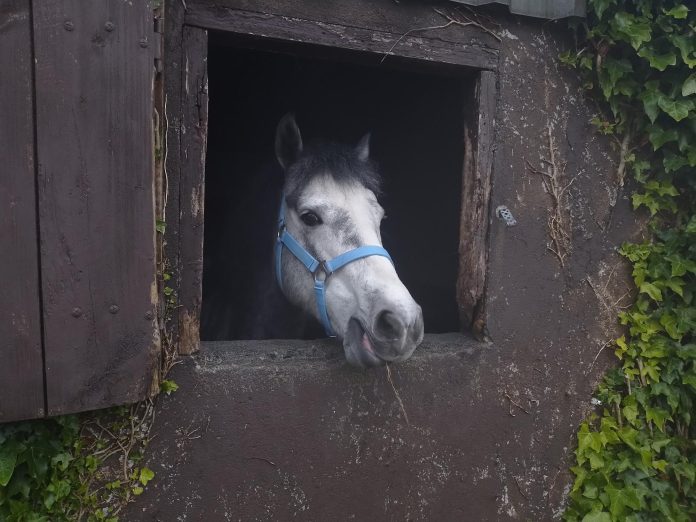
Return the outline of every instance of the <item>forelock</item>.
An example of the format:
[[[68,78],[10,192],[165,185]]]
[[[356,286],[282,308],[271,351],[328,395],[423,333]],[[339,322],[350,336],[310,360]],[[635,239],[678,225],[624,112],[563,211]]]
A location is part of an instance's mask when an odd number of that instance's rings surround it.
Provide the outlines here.
[[[327,175],[331,177],[339,184],[348,184],[356,182],[378,195],[381,181],[376,164],[370,159],[364,161],[359,159],[353,147],[331,143],[315,143],[307,145],[299,158],[288,169],[286,173],[286,197],[292,205],[296,201],[300,194],[314,178],[320,175]]]

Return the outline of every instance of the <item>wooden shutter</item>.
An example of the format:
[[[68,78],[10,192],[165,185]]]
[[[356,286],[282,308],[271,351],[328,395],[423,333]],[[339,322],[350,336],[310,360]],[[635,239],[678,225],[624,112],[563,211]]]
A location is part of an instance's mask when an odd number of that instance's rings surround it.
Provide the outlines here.
[[[0,372],[1,410],[11,411],[0,420],[41,415],[44,401],[43,374],[47,415],[56,415],[131,402],[145,397],[152,386],[160,351],[156,322],[155,234],[153,188],[153,24],[151,2],[120,0],[85,2],[78,0],[33,0],[31,17],[27,0],[12,0],[9,10],[11,36],[4,36],[0,54],[0,70],[14,72],[0,76],[0,129],[2,133],[0,199],[2,207],[0,270],[2,286],[0,305],[18,319],[14,322],[4,319],[0,328],[5,346]],[[32,129],[31,22],[33,29],[36,151]],[[40,318],[43,323],[43,371],[41,367]]]

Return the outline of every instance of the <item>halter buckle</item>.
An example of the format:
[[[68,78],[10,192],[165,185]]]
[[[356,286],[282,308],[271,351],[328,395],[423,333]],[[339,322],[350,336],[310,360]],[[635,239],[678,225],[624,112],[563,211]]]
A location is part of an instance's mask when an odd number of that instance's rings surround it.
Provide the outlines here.
[[[286,226],[285,223],[282,223],[279,227],[277,233],[277,240],[279,241],[282,235],[285,231],[286,230]]]

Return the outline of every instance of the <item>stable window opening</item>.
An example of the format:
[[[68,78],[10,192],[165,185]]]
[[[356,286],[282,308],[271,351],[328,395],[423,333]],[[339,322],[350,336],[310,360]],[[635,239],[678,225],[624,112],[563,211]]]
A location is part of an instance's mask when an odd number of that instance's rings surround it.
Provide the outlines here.
[[[201,334],[202,341],[325,336],[320,325],[311,321],[299,336],[287,325],[267,323],[257,303],[264,300],[262,278],[272,274],[276,216],[283,179],[275,158],[274,141],[276,127],[283,114],[294,113],[304,139],[321,138],[343,143],[356,143],[367,131],[371,133],[370,155],[379,166],[383,180],[380,201],[388,217],[381,226],[383,244],[393,258],[399,276],[423,310],[426,333],[461,331],[457,299],[458,256],[464,155],[465,95],[470,89],[471,77],[433,68],[393,67],[388,63],[367,65],[356,54],[324,53],[318,47],[284,43],[259,49],[252,40],[241,42],[210,33],[208,55],[209,115],[205,181],[205,218]]]

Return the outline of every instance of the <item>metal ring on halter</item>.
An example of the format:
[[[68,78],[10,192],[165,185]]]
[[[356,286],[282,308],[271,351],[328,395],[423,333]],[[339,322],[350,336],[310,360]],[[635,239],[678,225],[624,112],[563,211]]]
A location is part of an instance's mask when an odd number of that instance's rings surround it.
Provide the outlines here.
[[[313,274],[315,283],[318,282],[325,282],[332,273],[327,267],[325,261],[320,261],[319,264]],[[320,280],[318,276],[320,272],[324,272],[324,278]]]
[[[283,224],[278,228],[277,235],[277,239],[279,240],[281,236],[286,229],[286,226],[287,225]]]

